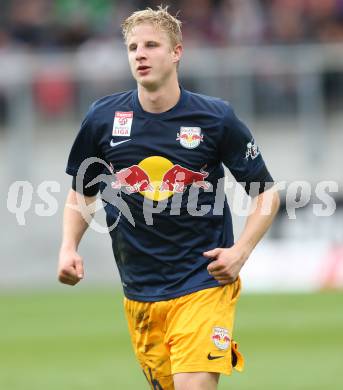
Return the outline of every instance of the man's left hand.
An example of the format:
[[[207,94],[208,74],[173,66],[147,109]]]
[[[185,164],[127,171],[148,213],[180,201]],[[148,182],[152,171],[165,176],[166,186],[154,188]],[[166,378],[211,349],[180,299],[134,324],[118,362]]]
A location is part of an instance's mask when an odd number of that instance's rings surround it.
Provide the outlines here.
[[[221,284],[230,284],[234,282],[238,277],[239,273],[241,269],[248,257],[244,251],[234,246],[230,248],[217,248],[203,253],[204,256],[208,258],[214,260],[208,265],[207,269],[210,275],[211,275]]]

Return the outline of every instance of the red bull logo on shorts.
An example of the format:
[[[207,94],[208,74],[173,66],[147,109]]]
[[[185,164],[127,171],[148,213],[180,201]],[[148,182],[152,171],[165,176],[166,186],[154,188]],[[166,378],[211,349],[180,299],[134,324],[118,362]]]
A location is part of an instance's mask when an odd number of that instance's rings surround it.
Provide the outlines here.
[[[214,327],[213,330],[211,338],[215,346],[220,350],[226,350],[229,348],[230,342],[229,332],[228,329],[220,327]]]

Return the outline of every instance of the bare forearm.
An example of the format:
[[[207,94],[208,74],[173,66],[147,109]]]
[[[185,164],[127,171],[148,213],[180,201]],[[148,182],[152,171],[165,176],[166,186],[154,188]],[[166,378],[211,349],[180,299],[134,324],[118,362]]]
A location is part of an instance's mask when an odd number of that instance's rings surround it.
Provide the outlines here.
[[[74,190],[70,190],[68,194],[64,211],[63,226],[63,236],[62,243],[61,247],[76,250],[80,242],[83,235],[87,229],[92,216],[91,213],[90,208],[86,207],[95,202],[95,197],[89,197],[83,196],[83,202],[81,198],[77,199],[82,195],[77,194]]]
[[[247,258],[251,252],[262,238],[269,228],[272,223],[280,205],[280,201],[278,193],[271,189],[266,191],[253,199],[253,202],[251,206],[253,211],[247,219],[245,227],[235,246],[242,249],[245,253]]]
[[[96,197],[88,197],[78,194],[74,190],[70,190],[67,197],[64,213],[63,228],[63,236],[62,243],[59,255],[58,274],[58,278],[61,283],[74,286],[84,277],[83,262],[81,256],[77,253],[77,249],[83,235],[87,228],[92,217],[92,211],[94,208]]]
[[[242,267],[245,263],[254,248],[261,239],[270,226],[278,210],[280,201],[277,193],[272,188],[253,199],[252,208],[252,213],[248,218],[244,229],[238,241],[231,248],[217,248],[204,252],[203,255],[212,260],[207,268],[209,273],[221,284],[233,283],[237,278]]]

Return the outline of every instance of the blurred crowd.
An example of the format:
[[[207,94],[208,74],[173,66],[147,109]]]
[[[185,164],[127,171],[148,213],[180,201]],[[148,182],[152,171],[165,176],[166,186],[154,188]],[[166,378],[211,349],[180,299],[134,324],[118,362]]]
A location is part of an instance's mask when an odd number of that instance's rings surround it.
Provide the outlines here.
[[[120,27],[122,20],[133,11],[149,6],[154,7],[162,3],[170,5],[170,9],[174,14],[178,14],[183,23],[184,40],[187,45],[200,46],[215,46],[269,44],[288,44],[343,41],[343,0],[178,0],[174,1],[112,0],[0,0],[0,48],[21,46],[42,50],[75,49],[89,40],[112,40],[121,37]]]
[[[6,57],[6,53],[16,50],[52,54],[71,51],[79,56],[95,47],[104,48],[103,58],[99,55],[99,61],[107,61],[107,55],[110,48],[118,44],[122,45],[121,26],[124,19],[134,11],[148,7],[154,8],[159,5],[169,5],[171,13],[178,16],[182,22],[185,47],[219,47],[223,48],[244,45],[294,45],[306,43],[328,43],[343,42],[343,0],[153,0],[149,1],[141,0],[0,0],[0,60]],[[31,92],[37,111],[49,115],[59,115],[78,106],[81,113],[86,109],[82,106],[88,103],[86,89],[89,83],[84,80],[74,80],[54,63],[56,67],[47,67],[32,78]],[[298,97],[296,77],[288,75],[267,75],[263,69],[262,75],[255,75],[251,80],[253,91],[251,96],[256,113],[267,114],[274,112],[278,115],[282,112],[287,114],[295,112]],[[319,76],[321,92],[328,107],[340,110],[343,103],[343,72],[326,68]],[[113,80],[113,85],[106,79],[103,83],[99,82],[96,86],[89,87],[91,97],[104,95],[115,90],[128,89],[132,84],[120,85],[118,80]],[[0,127],[9,117],[10,95],[0,83]],[[196,89],[195,79],[182,80],[185,86]],[[227,92],[226,81],[218,76],[218,86]],[[7,63],[7,70],[13,66]],[[14,65],[18,65],[16,59]]]

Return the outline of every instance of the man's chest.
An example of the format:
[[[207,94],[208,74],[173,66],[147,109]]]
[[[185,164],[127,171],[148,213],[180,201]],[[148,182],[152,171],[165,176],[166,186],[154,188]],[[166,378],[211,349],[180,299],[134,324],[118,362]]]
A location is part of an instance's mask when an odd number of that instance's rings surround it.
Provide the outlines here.
[[[111,121],[104,122],[99,148],[100,155],[107,163],[111,163],[115,171],[135,165],[151,165],[152,171],[170,165],[177,165],[194,170],[199,170],[205,166],[212,165],[218,161],[218,152],[219,130],[217,125],[209,122],[197,121],[193,119],[175,120],[160,120],[145,118],[136,118],[130,113],[121,113],[121,116],[117,116]]]
[[[102,135],[100,140],[99,149],[101,156],[112,169],[115,179],[111,186],[116,189],[126,188],[129,193],[139,192],[154,200],[161,200],[169,197],[174,193],[182,193],[188,186],[193,184],[207,190],[211,188],[211,173],[218,168],[219,159],[218,154],[218,126],[212,122],[197,121],[193,119],[161,120],[146,118],[135,118],[130,114],[122,114],[120,122],[116,117],[112,122],[105,123],[102,127]]]

